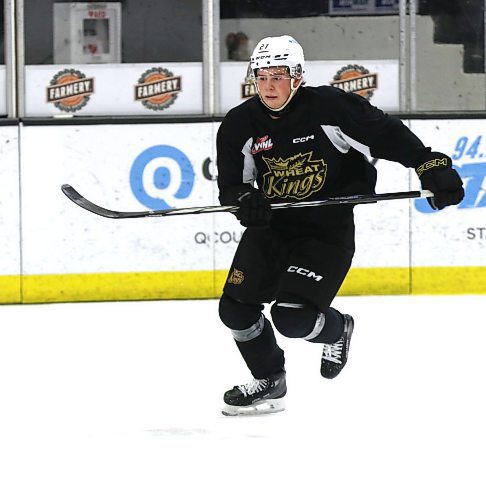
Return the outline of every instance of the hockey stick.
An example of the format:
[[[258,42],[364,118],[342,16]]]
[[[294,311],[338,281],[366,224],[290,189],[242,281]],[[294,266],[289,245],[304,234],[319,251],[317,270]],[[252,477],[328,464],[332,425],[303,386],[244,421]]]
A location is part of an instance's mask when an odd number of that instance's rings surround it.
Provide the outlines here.
[[[237,211],[239,207],[233,206],[212,206],[164,209],[163,210],[130,212],[124,211],[115,211],[101,207],[93,203],[84,197],[68,184],[64,184],[61,189],[68,198],[80,207],[97,215],[109,218],[118,219],[171,216],[174,215],[190,215],[208,213],[228,212],[233,213]],[[433,193],[429,191],[418,191],[401,192],[367,195],[357,195],[329,198],[321,200],[302,202],[291,202],[272,204],[270,209],[297,208],[323,206],[341,204],[361,204],[400,199],[423,198],[432,197]]]

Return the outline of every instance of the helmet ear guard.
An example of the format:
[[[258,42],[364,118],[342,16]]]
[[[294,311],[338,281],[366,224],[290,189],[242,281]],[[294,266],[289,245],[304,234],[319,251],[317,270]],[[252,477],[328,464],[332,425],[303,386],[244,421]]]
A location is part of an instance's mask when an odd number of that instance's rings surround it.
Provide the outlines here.
[[[293,78],[302,78],[304,73],[304,72],[303,68],[301,64],[296,64],[293,68],[289,68],[290,76]]]

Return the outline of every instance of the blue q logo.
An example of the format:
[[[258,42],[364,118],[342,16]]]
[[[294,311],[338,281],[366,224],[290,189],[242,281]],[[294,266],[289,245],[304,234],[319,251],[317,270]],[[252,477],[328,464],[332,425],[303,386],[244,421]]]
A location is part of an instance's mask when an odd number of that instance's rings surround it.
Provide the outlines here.
[[[130,172],[130,185],[134,195],[140,203],[152,210],[158,210],[172,208],[171,204],[166,201],[167,198],[180,199],[187,198],[193,189],[194,181],[194,171],[191,163],[187,156],[177,148],[166,145],[158,145],[146,149],[135,159]]]

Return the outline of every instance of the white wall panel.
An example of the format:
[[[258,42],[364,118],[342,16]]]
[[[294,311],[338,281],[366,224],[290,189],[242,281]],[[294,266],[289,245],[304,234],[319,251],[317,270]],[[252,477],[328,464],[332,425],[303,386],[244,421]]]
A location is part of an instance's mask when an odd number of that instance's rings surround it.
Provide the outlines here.
[[[0,270],[0,275],[19,275],[21,270],[20,253],[19,194],[19,167],[18,144],[18,128],[15,126],[0,127],[0,154],[1,160],[0,173],[1,177],[0,188],[0,237],[1,247]]]
[[[376,267],[407,267],[409,263],[409,254],[410,234],[409,221],[410,203],[406,200],[394,200],[375,204],[359,205],[355,208],[356,242],[356,251],[353,266],[361,268]],[[409,191],[410,171],[400,164],[379,159],[376,165],[378,173],[376,192],[379,193]]]

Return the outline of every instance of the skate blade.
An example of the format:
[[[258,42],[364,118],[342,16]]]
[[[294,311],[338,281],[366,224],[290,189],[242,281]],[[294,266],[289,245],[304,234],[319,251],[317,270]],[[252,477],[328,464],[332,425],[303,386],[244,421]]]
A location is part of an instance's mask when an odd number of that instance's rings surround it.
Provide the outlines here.
[[[222,411],[223,415],[228,416],[251,416],[268,414],[280,412],[285,410],[285,403],[283,399],[272,399],[268,400],[264,400],[253,405],[243,406],[225,405]]]

